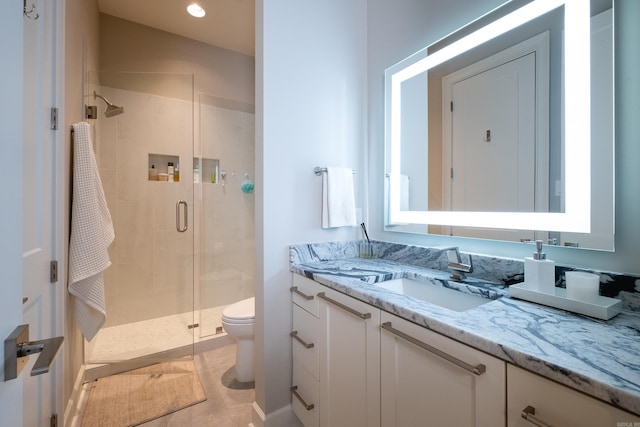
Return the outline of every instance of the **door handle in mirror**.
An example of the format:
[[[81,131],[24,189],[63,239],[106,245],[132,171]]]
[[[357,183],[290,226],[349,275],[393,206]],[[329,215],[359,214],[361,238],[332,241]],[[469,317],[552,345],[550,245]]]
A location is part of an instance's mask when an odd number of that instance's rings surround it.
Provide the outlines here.
[[[4,353],[5,357],[4,382],[16,378],[26,363],[19,363],[19,359],[36,353],[40,353],[31,371],[31,376],[48,373],[59,351],[64,340],[64,337],[58,337],[29,342],[29,325],[20,325],[4,340]]]

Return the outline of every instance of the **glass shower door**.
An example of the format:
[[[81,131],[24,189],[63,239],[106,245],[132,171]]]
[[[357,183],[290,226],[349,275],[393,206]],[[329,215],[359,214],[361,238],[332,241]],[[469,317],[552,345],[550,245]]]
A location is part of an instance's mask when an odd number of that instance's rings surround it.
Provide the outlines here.
[[[255,240],[253,179],[255,167],[255,114],[253,105],[200,93],[198,102],[199,136],[196,146],[196,152],[200,160],[198,167],[200,182],[197,186],[196,251],[196,312],[200,314],[196,341],[209,339],[222,333],[222,311],[229,305],[244,299],[254,296],[255,268],[254,244]]]
[[[194,187],[193,183],[194,139],[193,75],[186,74],[97,72],[89,74],[85,99],[95,115],[85,120],[92,124],[97,162],[115,229],[115,240],[109,250],[112,266],[104,272],[107,304],[107,322],[92,342],[85,342],[85,364],[113,364],[128,362],[128,366],[137,366],[193,354],[194,332]]]

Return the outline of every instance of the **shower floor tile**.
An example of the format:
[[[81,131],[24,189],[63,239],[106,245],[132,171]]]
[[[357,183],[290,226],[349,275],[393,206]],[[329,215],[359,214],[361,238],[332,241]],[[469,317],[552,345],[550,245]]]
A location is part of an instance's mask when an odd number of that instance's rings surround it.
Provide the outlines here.
[[[109,327],[101,329],[91,342],[85,342],[86,364],[96,364],[114,362],[133,359],[191,345],[210,338],[217,333],[220,333],[222,328],[221,315],[225,305],[202,310],[198,313],[191,312],[157,318],[121,325]],[[188,327],[196,323],[201,325],[195,328]]]

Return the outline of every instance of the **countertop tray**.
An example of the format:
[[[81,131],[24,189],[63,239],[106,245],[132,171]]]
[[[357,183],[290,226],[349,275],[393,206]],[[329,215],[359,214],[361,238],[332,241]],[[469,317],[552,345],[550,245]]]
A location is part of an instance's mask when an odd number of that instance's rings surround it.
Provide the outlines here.
[[[566,289],[555,287],[555,294],[549,294],[540,292],[531,285],[523,282],[509,287],[509,292],[512,297],[537,303],[548,306],[605,320],[609,320],[622,311],[622,304],[620,300],[602,296],[596,296],[584,301],[569,299],[566,296]]]

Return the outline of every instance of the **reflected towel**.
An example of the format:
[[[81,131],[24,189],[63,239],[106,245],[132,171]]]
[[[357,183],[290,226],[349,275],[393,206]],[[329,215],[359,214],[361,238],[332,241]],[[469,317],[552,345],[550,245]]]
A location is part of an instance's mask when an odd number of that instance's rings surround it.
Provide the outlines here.
[[[322,204],[322,229],[349,226],[356,226],[356,214],[353,181],[353,172],[351,168],[331,167],[327,167],[327,172],[322,175],[323,181]]]
[[[90,135],[91,129],[88,123],[83,122],[73,125],[74,135],[73,192],[71,220],[71,231],[69,253],[69,285],[68,290],[74,297],[75,318],[78,326],[87,340],[91,340],[106,321],[106,308],[103,275],[103,271],[111,265],[107,250],[115,236],[110,213],[108,209],[96,162]]]
[[[410,211],[410,190],[409,192],[410,181],[409,176],[404,174],[400,174],[401,182],[400,208],[401,211]]]

